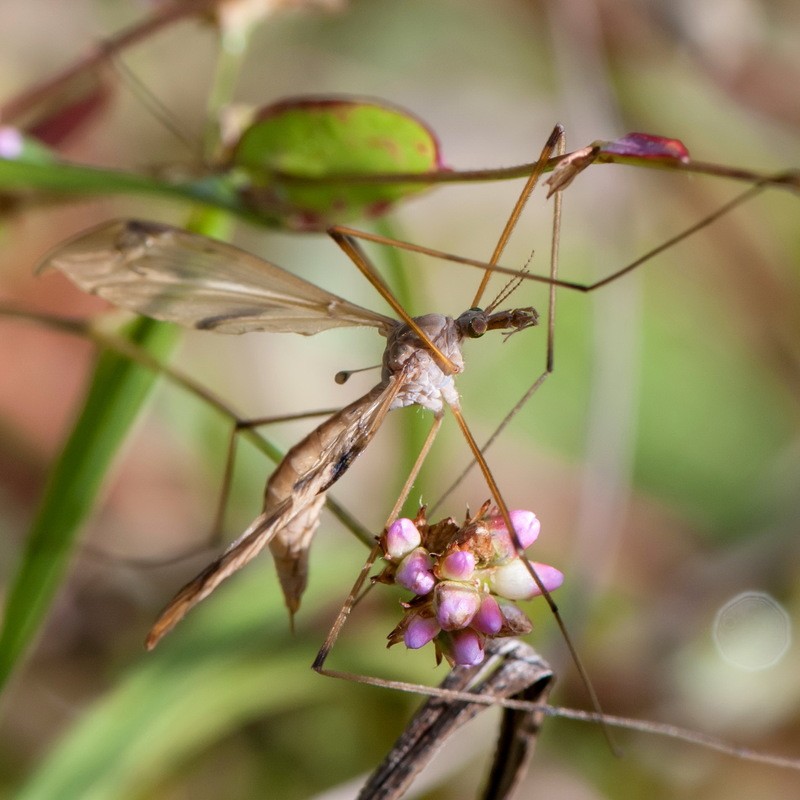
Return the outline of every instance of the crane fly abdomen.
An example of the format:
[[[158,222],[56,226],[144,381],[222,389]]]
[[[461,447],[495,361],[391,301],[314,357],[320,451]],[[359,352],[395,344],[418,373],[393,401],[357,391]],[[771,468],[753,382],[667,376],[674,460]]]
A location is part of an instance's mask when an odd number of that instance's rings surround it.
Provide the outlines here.
[[[269,479],[265,489],[264,513],[290,498],[298,511],[289,523],[274,532],[269,543],[287,607],[292,615],[296,612],[307,583],[308,553],[313,536],[318,527],[326,492],[346,471],[371,440],[388,410],[398,382],[396,378],[377,385],[367,394],[328,419],[290,449]]]

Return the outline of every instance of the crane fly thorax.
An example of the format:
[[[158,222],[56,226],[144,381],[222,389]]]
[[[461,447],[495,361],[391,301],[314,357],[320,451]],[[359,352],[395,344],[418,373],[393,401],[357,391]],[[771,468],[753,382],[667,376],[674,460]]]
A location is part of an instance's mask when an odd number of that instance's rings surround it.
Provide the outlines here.
[[[406,325],[399,324],[389,332],[383,358],[383,377],[385,381],[391,376],[403,371],[407,377],[405,384],[397,394],[391,408],[398,408],[410,405],[419,405],[438,414],[442,411],[445,403],[458,404],[458,396],[454,383],[454,376],[464,368],[461,346],[463,336],[452,318],[437,313],[413,318],[424,332],[456,368],[455,374],[448,374],[417,334]]]

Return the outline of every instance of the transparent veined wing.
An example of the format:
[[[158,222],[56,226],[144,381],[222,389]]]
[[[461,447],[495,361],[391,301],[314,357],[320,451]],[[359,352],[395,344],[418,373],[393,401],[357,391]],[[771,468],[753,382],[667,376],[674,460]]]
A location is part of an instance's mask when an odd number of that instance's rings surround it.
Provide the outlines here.
[[[115,305],[154,318],[178,323],[184,326],[234,334],[251,331],[292,332],[308,335],[341,326],[371,326],[385,332],[396,324],[391,318],[356,305],[235,246],[159,223],[135,220],[115,220],[86,231],[62,244],[44,258],[37,271],[53,267],[62,272],[84,291],[96,294]]]

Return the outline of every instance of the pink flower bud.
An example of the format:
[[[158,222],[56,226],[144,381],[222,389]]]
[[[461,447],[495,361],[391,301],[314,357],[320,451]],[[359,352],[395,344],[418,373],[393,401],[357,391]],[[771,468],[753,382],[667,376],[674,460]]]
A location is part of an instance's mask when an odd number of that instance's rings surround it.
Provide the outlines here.
[[[489,571],[487,582],[491,590],[496,594],[507,599],[514,600],[528,599],[543,594],[522,560],[518,558]],[[563,573],[548,565],[531,562],[534,569],[548,592],[555,590],[563,583]]]
[[[479,609],[471,623],[471,627],[482,633],[489,635],[495,635],[500,631],[503,625],[503,615],[496,599],[492,596],[487,594],[483,598]]]
[[[538,537],[540,530],[540,523],[533,512],[525,510],[511,510],[509,515],[520,544],[523,550],[530,546]],[[498,515],[489,518],[489,525],[495,539],[495,551],[500,559],[506,559],[514,557],[517,553],[513,540],[502,517]]]
[[[484,644],[483,639],[476,631],[469,629],[456,631],[451,634],[451,648],[453,661],[456,665],[469,666],[474,666],[480,664],[484,659]]]
[[[525,510],[512,510],[509,515],[518,539],[523,549],[528,548],[538,537],[541,526],[539,521],[535,514],[531,511]]]
[[[437,584],[434,591],[434,607],[439,624],[443,630],[453,631],[467,627],[479,609],[481,601],[480,595],[474,587],[450,581],[444,581]]]
[[[412,649],[418,649],[424,646],[434,639],[439,632],[440,628],[435,618],[416,615],[409,622],[404,634],[404,642],[407,648]]]
[[[563,583],[564,579],[564,574],[559,570],[549,565],[538,562],[529,562],[542,582],[545,588],[548,592],[552,592],[559,588]],[[537,588],[537,594],[541,594],[541,591]]]
[[[421,536],[413,521],[407,518],[398,518],[387,529],[384,539],[384,548],[387,556],[396,561],[400,560],[421,544]]]
[[[438,570],[439,576],[444,579],[463,581],[469,580],[472,576],[475,568],[475,557],[471,552],[460,550],[456,550],[444,558],[440,563]]]
[[[418,595],[424,595],[430,592],[436,582],[432,570],[433,559],[424,547],[417,547],[400,562],[395,575],[396,582]]]

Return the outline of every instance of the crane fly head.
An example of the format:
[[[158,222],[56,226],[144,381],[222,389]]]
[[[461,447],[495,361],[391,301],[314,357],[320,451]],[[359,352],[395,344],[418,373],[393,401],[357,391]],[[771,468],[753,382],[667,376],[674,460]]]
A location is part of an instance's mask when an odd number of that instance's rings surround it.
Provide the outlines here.
[[[479,308],[473,308],[466,311],[457,318],[456,325],[462,336],[466,338],[480,338],[489,330],[507,330],[507,336],[529,327],[537,325],[539,317],[538,312],[532,307],[490,313]]]

